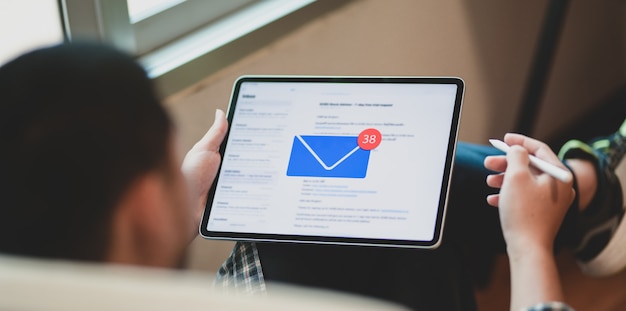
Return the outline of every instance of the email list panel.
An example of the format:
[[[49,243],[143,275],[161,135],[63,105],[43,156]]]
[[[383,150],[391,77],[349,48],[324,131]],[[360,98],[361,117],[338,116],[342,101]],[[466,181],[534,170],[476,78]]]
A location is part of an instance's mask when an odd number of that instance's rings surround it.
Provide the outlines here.
[[[432,238],[447,148],[449,123],[443,124],[439,120],[449,120],[453,111],[456,89],[455,85],[373,84],[369,85],[342,83],[333,84],[299,83],[254,83],[242,86],[225,156],[209,226],[210,230],[234,230],[247,232],[307,235],[330,235],[348,237],[426,240]],[[366,143],[377,143],[375,148],[367,151]],[[375,129],[367,135],[362,134],[369,129]]]
[[[209,230],[215,230],[251,232],[258,227],[271,227],[275,220],[271,218],[272,209],[275,205],[275,196],[271,194],[277,186],[277,176],[281,173],[277,164],[281,162],[283,150],[275,147],[285,145],[285,123],[293,108],[293,101],[286,96],[276,98],[271,90],[243,85],[230,129],[227,147],[224,156],[212,209],[212,214],[208,224]]]

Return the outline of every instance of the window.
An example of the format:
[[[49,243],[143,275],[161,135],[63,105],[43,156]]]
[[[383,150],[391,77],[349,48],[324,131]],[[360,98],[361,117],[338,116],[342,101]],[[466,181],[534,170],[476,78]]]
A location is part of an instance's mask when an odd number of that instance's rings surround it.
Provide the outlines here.
[[[186,0],[127,0],[127,4],[129,12],[131,24],[138,21],[154,15],[172,7],[185,1]]]
[[[29,50],[43,46],[55,44],[59,43],[63,41],[63,35],[57,3],[57,0],[2,0],[0,3],[0,38],[2,38],[2,43],[0,46],[0,65],[21,54]]]
[[[249,4],[260,1],[248,0],[220,0],[216,1],[198,0],[160,0],[156,1],[144,0],[128,0],[129,17],[130,27],[134,33],[136,44],[136,54],[143,54],[179,37],[210,23]]]
[[[171,94],[209,75],[222,67],[259,48],[259,44],[266,43],[312,18],[349,1],[347,0],[320,1],[310,0],[96,0],[60,0],[66,33],[69,39],[92,38],[111,43],[137,56],[152,78],[156,80],[164,96]]]

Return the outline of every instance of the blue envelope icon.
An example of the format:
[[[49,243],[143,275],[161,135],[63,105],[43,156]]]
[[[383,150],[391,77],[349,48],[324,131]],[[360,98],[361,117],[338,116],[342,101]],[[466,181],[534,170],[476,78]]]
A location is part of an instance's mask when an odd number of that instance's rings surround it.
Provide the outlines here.
[[[287,171],[287,176],[325,177],[350,178],[363,178],[366,176],[370,152],[359,147],[357,141],[357,136],[308,136],[296,135],[294,139]]]

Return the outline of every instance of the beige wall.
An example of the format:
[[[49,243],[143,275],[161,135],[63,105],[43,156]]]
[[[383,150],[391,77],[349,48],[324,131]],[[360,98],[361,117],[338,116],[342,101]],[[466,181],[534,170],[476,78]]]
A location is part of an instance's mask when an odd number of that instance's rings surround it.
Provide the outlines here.
[[[370,75],[411,75],[460,76],[466,81],[466,92],[460,130],[460,140],[484,143],[488,137],[499,136],[512,129],[547,1],[455,0],[357,0],[349,3],[291,32],[268,46],[259,46],[258,50],[206,79],[193,87],[167,99],[167,105],[175,117],[181,134],[181,150],[187,150],[206,130],[212,121],[214,109],[227,107],[232,85],[237,76],[248,74]],[[580,0],[572,3],[564,34],[537,127],[537,137],[545,137],[586,111],[616,85],[623,82],[625,73],[623,53],[624,25],[622,21],[624,6],[621,1],[603,0],[596,1]],[[190,260],[190,268],[214,270],[227,255],[233,243],[198,240],[193,245]]]
[[[538,118],[537,131],[538,135],[547,135],[557,130],[560,125],[574,121],[582,116],[608,96],[619,86],[624,86],[626,79],[626,24],[624,19],[626,10],[626,2],[622,1],[602,0],[581,0],[572,2],[567,22],[562,38],[544,102]]]

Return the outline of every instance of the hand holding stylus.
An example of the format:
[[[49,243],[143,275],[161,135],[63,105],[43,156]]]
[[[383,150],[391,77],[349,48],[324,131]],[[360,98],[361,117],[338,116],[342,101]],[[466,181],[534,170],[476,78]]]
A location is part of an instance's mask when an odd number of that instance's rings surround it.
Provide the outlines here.
[[[532,155],[529,155],[530,163],[536,168],[565,183],[571,182],[573,177],[571,173],[553,165],[543,160]],[[490,143],[496,148],[506,153],[511,148],[505,143],[497,139],[489,139]]]

